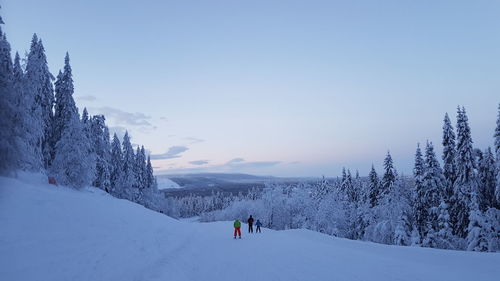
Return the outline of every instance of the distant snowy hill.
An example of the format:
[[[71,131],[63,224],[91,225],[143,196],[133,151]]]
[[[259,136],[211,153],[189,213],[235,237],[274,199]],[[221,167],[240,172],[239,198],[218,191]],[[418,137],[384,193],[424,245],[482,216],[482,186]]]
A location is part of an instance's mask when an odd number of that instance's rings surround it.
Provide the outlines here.
[[[266,183],[296,183],[302,181],[310,181],[312,178],[284,178],[269,176],[259,176],[237,173],[197,173],[193,174],[181,174],[157,175],[158,182],[166,178],[176,183],[181,189],[177,187],[165,188],[164,191],[167,195],[178,196],[191,194],[200,195],[210,195],[212,191],[237,194],[241,192],[245,193],[250,189],[254,187],[261,189],[265,186]]]
[[[116,199],[98,189],[90,188],[79,190],[45,184],[45,178],[32,177],[19,180],[0,177],[0,279],[12,281],[21,280],[83,280],[87,281],[110,280],[130,281],[167,280],[204,280],[208,281],[243,280],[275,281],[286,280],[340,280],[344,281],[365,280],[386,281],[441,280],[471,280],[480,281],[497,280],[500,275],[500,254],[442,250],[421,248],[391,246],[337,238],[306,230],[273,231],[263,228],[263,233],[250,235],[244,231],[242,240],[233,240],[232,235],[232,222],[203,223],[179,221],[125,200]]]
[[[166,176],[165,175],[161,175],[156,177],[159,190],[175,188],[181,188],[178,184],[170,179]]]

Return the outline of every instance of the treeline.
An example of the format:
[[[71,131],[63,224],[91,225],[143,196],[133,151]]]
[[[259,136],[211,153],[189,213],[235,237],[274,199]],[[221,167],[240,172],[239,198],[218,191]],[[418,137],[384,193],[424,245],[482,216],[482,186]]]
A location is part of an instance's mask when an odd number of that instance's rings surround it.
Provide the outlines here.
[[[131,200],[160,211],[163,203],[162,197],[157,188],[150,159],[146,154],[143,146],[133,149],[128,132],[124,136],[122,142],[115,133],[111,142],[104,115],[89,116],[86,108],[80,115],[73,97],[74,89],[72,72],[69,55],[66,53],[63,70],[55,77],[50,73],[42,40],[35,34],[32,39],[30,49],[25,58],[21,59],[17,51],[12,61],[10,45],[5,34],[0,28],[0,130],[1,137],[0,146],[0,174],[11,175],[19,170],[42,172],[56,179],[57,183],[78,188],[90,185],[96,186],[117,197]]]
[[[352,176],[350,170],[343,169],[341,178],[330,181],[324,179],[315,183],[302,183],[291,185],[271,184],[262,192],[255,190],[247,195],[232,197],[228,200],[221,200],[217,194],[209,197],[196,197],[178,198],[177,202],[183,211],[179,215],[199,215],[206,221],[246,218],[251,214],[262,221],[266,227],[278,229],[305,228],[340,237],[389,244],[478,251],[500,251],[500,106],[495,136],[495,156],[490,147],[484,150],[474,149],[467,115],[464,108],[458,108],[456,130],[446,113],[444,120],[442,166],[438,160],[432,142],[427,141],[423,150],[417,144],[413,176],[400,175],[395,169],[391,155],[387,153],[383,163],[384,170],[380,177],[373,166],[367,177]],[[214,205],[215,201],[223,204]]]

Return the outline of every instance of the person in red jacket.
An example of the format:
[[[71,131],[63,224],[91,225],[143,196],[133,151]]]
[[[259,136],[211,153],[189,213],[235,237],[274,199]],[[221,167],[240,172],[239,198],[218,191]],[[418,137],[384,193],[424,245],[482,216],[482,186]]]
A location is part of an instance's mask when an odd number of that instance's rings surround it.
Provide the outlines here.
[[[251,214],[247,221],[248,223],[248,231],[249,233],[253,233],[253,224],[254,220],[252,216]]]

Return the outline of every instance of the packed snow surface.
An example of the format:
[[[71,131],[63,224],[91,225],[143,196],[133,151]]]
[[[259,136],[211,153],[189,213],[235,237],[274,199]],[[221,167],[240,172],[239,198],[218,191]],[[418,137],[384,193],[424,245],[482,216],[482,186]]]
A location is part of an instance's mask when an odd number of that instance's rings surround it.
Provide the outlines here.
[[[132,280],[299,280],[382,280],[441,280],[497,280],[500,275],[500,253],[481,253],[383,245],[337,238],[306,230],[272,231],[264,228],[262,234],[248,234],[244,231],[242,240],[232,238],[232,222],[202,223],[176,220],[127,201],[116,199],[97,189],[91,188],[79,190],[45,184],[43,180],[24,177],[20,180],[0,177],[0,275],[2,280],[117,280],[121,281]]]

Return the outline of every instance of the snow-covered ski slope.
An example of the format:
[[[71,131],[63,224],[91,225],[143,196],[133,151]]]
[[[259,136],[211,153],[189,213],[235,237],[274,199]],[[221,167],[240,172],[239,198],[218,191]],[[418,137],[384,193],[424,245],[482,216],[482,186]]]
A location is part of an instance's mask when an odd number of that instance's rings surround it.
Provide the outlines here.
[[[124,281],[131,280],[199,280],[208,281],[239,280],[274,280],[337,280],[341,281],[378,280],[384,281],[395,280],[453,280],[500,280],[500,253],[480,253],[391,246],[336,238],[305,230],[273,231],[263,228],[263,233],[250,235],[244,231],[242,240],[232,240],[232,222],[203,223],[178,221],[124,200],[118,200],[94,188],[79,190],[49,185],[37,180],[0,178],[0,280],[10,281],[15,280],[83,280],[87,281],[110,280]]]

